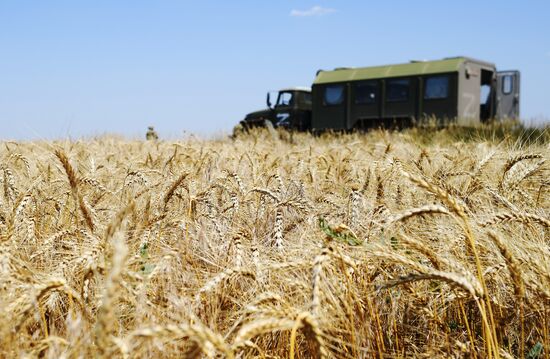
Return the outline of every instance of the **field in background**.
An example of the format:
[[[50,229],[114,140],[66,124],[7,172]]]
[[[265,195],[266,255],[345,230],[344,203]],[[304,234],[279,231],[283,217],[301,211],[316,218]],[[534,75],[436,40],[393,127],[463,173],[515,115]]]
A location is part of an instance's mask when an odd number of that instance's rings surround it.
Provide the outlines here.
[[[175,357],[278,358],[463,357],[550,357],[550,230],[549,164],[550,146],[548,129],[527,131],[513,124],[469,129],[412,129],[399,133],[373,131],[366,134],[328,134],[317,136],[260,130],[231,140],[129,141],[107,137],[73,142],[0,143],[0,357]]]

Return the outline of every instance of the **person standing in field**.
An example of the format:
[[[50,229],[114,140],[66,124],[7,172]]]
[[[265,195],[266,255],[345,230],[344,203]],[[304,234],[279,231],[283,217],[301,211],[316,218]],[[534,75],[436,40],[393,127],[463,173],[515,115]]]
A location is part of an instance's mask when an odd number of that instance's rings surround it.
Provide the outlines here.
[[[158,140],[158,135],[156,131],[155,131],[153,126],[149,126],[146,135],[146,139],[149,140]]]

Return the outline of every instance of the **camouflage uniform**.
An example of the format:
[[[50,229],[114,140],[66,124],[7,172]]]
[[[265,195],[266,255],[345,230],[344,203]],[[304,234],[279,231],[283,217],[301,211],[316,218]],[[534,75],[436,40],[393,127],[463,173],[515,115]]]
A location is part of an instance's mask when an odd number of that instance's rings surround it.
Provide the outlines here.
[[[146,135],[146,139],[149,140],[158,140],[158,135],[154,129],[153,126],[149,126]]]

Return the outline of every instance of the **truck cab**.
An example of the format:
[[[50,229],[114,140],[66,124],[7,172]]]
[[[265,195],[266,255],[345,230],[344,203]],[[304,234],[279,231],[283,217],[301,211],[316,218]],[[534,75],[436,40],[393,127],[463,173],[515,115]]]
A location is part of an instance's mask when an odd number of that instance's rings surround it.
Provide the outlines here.
[[[312,102],[311,89],[306,87],[293,87],[279,90],[276,94],[274,103],[271,102],[271,95],[268,91],[266,102],[268,108],[247,114],[240,124],[244,130],[255,127],[262,127],[268,125],[266,121],[270,122],[273,127],[283,127],[288,129],[301,130],[301,131],[309,129],[311,125]]]

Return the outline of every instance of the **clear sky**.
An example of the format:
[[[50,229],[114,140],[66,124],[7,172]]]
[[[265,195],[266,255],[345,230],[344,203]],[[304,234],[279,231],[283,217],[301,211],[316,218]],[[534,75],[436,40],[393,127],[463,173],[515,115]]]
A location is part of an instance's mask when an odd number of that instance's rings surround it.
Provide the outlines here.
[[[310,86],[318,69],[352,66],[367,66],[464,55],[494,62],[500,70],[518,69],[522,72],[521,113],[523,118],[550,121],[550,0],[518,1],[427,1],[276,0],[189,1],[179,0],[0,0],[0,139],[25,139],[93,136],[105,133],[116,133],[131,137],[143,136],[148,125],[154,125],[162,137],[177,138],[188,132],[206,135],[228,132],[248,112],[265,108],[265,92],[283,87]]]

